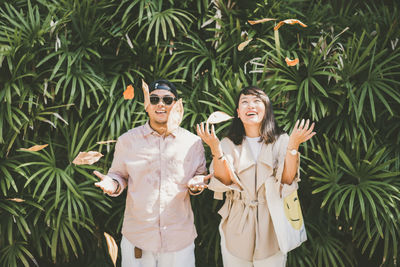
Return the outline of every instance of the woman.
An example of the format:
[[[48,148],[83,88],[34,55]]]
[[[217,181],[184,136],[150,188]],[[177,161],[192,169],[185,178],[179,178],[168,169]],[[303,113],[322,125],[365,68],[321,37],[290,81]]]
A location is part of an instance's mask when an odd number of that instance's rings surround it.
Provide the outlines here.
[[[227,137],[219,141],[212,126],[210,131],[208,124],[197,125],[197,133],[211,149],[213,160],[210,166],[210,173],[214,174],[207,188],[215,191],[215,198],[222,199],[222,192],[226,192],[226,202],[219,212],[222,217],[219,229],[221,236],[221,250],[223,258],[224,266],[231,267],[286,266],[286,255],[280,251],[267,203],[264,183],[269,179],[275,179],[277,185],[297,183],[299,179],[299,156],[298,149],[300,144],[310,139],[315,133],[313,131],[314,123],[310,126],[309,120],[297,121],[290,137],[278,129],[273,113],[271,102],[265,93],[259,88],[251,85],[240,92],[232,125]]]

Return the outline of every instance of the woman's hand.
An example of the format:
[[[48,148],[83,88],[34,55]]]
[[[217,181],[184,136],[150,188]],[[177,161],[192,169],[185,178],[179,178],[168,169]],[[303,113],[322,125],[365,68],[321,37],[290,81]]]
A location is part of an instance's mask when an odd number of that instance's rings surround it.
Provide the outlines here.
[[[290,149],[294,149],[298,150],[299,145],[304,142],[305,142],[313,137],[316,133],[317,132],[313,132],[314,127],[316,123],[312,123],[310,127],[310,122],[308,118],[306,122],[303,118],[300,123],[298,119],[291,134],[289,139],[289,143],[288,148]]]
[[[286,153],[285,161],[281,179],[281,184],[291,184],[295,178],[298,168],[299,160],[298,162],[298,157],[297,153],[293,154],[289,151],[293,150],[298,151],[299,145],[304,142],[312,138],[317,132],[313,132],[314,126],[313,122],[310,127],[310,121],[302,119],[301,122],[297,121],[289,138],[288,149]]]
[[[200,123],[202,124],[197,124],[197,134],[210,148],[213,155],[219,157],[222,155],[220,147],[220,142],[218,138],[215,133],[215,129],[213,124],[211,127],[211,132],[209,129],[209,123],[206,123],[206,125],[204,128],[204,122]]]

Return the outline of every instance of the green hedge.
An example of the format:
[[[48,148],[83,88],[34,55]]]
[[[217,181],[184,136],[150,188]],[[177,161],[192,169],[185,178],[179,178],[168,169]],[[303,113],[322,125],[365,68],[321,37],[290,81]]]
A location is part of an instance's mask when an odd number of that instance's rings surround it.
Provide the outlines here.
[[[255,84],[263,88],[273,101],[276,117],[281,127],[288,133],[298,118],[309,118],[316,122],[317,135],[302,148],[300,196],[309,240],[289,255],[287,266],[395,266],[399,255],[400,149],[400,50],[399,3],[395,0],[382,1],[308,0],[213,1],[207,0],[120,0],[16,0],[0,1],[0,266],[112,266],[103,233],[108,232],[119,242],[125,197],[112,198],[105,196],[93,184],[96,180],[92,170],[106,171],[112,162],[113,144],[98,145],[97,141],[114,140],[125,131],[146,122],[140,79],[147,81],[162,77],[175,82],[184,100],[185,114],[182,126],[194,133],[194,124],[205,120],[213,111],[220,110],[233,115],[235,94],[244,86]],[[217,228],[219,221],[218,209],[222,204],[213,199],[210,191],[192,199],[199,236],[196,240],[196,266],[222,266]],[[105,156],[93,166],[71,164],[80,151],[98,150]],[[277,22],[288,18],[300,20],[308,26],[285,25],[275,32],[273,28]],[[128,84],[134,84],[135,100],[124,100],[121,95]],[[42,151],[28,152],[20,150],[38,144],[49,144]],[[252,25],[247,21],[273,17],[278,20]],[[299,65],[290,68],[285,62],[286,57],[299,59]],[[228,123],[218,125],[217,133],[221,138],[227,130]],[[239,43],[252,39],[242,51],[238,50]]]

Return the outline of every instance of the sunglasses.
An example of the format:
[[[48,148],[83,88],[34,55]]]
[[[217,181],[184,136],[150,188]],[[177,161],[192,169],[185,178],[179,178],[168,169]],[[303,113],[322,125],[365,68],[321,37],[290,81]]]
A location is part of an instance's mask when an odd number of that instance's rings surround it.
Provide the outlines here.
[[[175,97],[170,96],[166,96],[160,97],[156,95],[151,95],[150,98],[150,103],[153,105],[157,105],[161,99],[163,103],[168,106],[172,104],[173,102],[177,100]]]

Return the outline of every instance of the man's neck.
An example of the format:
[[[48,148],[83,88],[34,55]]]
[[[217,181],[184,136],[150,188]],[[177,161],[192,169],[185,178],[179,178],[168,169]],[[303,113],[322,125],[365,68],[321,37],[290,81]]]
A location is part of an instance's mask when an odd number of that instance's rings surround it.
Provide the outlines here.
[[[167,123],[161,124],[160,124],[156,122],[150,121],[149,124],[152,129],[158,133],[158,134],[163,135],[166,133],[167,127]]]

